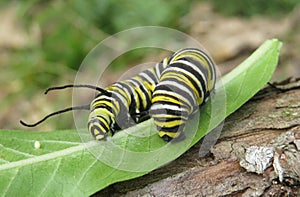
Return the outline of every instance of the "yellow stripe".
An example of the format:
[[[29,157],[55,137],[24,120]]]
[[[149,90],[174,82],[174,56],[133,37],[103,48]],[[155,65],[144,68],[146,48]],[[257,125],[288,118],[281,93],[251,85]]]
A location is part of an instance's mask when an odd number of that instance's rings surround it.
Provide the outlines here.
[[[158,134],[161,138],[162,137],[165,135],[170,136],[168,137],[174,138],[178,137],[180,134],[179,132],[174,132],[176,133],[172,132],[169,132],[159,131]]]
[[[100,133],[100,131],[95,129],[94,128],[92,135],[99,135]],[[100,127],[101,125],[96,122],[97,123],[93,123],[91,126],[89,130],[92,131],[91,128],[94,126],[96,126]],[[104,133],[105,133],[105,130],[102,128],[104,127],[101,128]]]
[[[181,74],[179,73],[171,72],[173,73],[166,73],[166,74],[162,76],[160,80],[165,80],[173,78],[178,80],[182,82],[187,86],[191,88],[196,95],[196,100],[199,100],[200,96],[199,93],[195,87],[190,81],[190,80]]]
[[[112,102],[101,100],[98,101],[94,103],[93,102],[92,109],[93,109],[97,107],[98,106],[106,106],[111,107],[115,114],[118,114],[119,110],[119,108],[117,104],[117,102],[112,103]]]
[[[186,122],[184,121],[186,120],[179,120],[167,121],[169,122],[165,121],[163,122],[155,121],[155,117],[154,116],[154,121],[155,125],[160,126],[158,127],[168,128],[178,126]]]
[[[211,90],[213,86],[214,80],[213,81],[213,76],[214,74],[210,71],[212,71],[215,69],[211,67],[214,65],[210,65],[208,61],[205,57],[200,54],[194,53],[197,55],[193,55],[197,61],[198,58],[198,61],[202,63],[205,67],[208,72],[208,78],[207,76],[208,86],[208,90]]]
[[[140,98],[141,98],[142,102],[141,104],[142,104],[144,109],[145,108],[147,107],[147,101],[145,96],[142,90],[138,87],[135,86],[133,87],[135,91],[136,91]],[[140,81],[142,79],[136,79]],[[135,100],[138,101],[138,99]],[[137,78],[136,76],[135,78]],[[140,109],[139,107],[138,109]]]
[[[197,84],[200,89],[204,93],[202,85],[198,79],[191,73],[185,70],[182,71],[182,72],[187,75],[194,80],[195,84],[196,82]],[[198,92],[195,87],[196,86],[192,86],[195,88],[193,88],[195,93],[196,93],[197,102],[200,103],[204,102],[203,101],[203,97],[200,97],[200,93],[198,93]]]
[[[156,103],[162,102],[168,100],[170,100],[170,102],[172,98],[168,97],[168,95],[172,96],[176,98],[178,98],[178,102],[177,100],[172,100],[173,103],[177,104],[183,107],[184,106],[190,115],[191,112],[192,114],[193,106],[190,105],[189,101],[185,98],[183,97],[179,94],[169,91],[162,91],[161,93],[166,95],[161,95],[159,96],[154,94],[151,102],[153,103],[151,104]]]
[[[123,89],[117,86],[113,86],[112,85],[111,90],[120,94],[124,97],[126,101],[128,101],[129,104],[131,102],[131,98],[129,94]]]
[[[149,82],[147,82],[149,81],[143,82],[144,86],[148,89],[146,90],[150,90],[147,92],[150,98],[151,98],[152,94],[151,96],[151,92],[153,92],[155,88],[155,86]]]
[[[162,62],[164,64],[162,65],[167,65],[169,60],[169,58],[167,57],[165,58],[164,58]]]
[[[182,101],[181,103],[180,101],[169,97],[163,96],[154,96],[151,102],[154,103],[154,102],[167,101],[171,102],[175,104],[182,105]]]
[[[88,129],[92,135],[91,130],[93,125],[90,125]]]
[[[89,130],[94,137],[95,135],[97,140],[98,138],[98,140],[104,138],[104,135],[98,136],[98,135],[102,133],[106,133],[110,130],[106,130],[99,122],[92,122],[94,123],[90,124]],[[96,120],[97,118],[100,122],[105,124],[106,125],[107,125],[106,121],[102,118],[102,121],[100,117],[96,117]],[[100,128],[100,130],[94,129],[92,134],[92,127],[95,126],[96,126]],[[107,127],[108,129],[110,128],[108,127]]]
[[[135,105],[136,109],[140,109],[141,104],[139,98],[138,100],[138,95],[135,90],[134,92],[133,90],[133,94],[136,105],[136,107]]]
[[[93,132],[92,134],[91,132],[92,136],[100,135],[99,134],[101,133],[99,131],[94,129]],[[91,128],[90,131],[92,131]]]
[[[105,125],[105,127],[109,129],[110,127],[108,123],[109,120],[107,120],[102,117],[97,117],[97,119]],[[101,124],[100,126],[102,127]],[[103,129],[104,129],[104,128],[103,127]]]
[[[123,82],[125,83],[132,88],[133,94],[133,98],[136,103],[136,109],[140,109],[140,103],[138,97],[138,93],[137,95],[136,89],[131,82],[125,81]],[[131,95],[129,95],[127,96],[131,97]],[[127,105],[125,106],[129,107],[129,105]],[[133,101],[129,100],[132,101],[130,103]]]
[[[211,90],[213,88],[214,82],[215,74],[211,72],[214,72],[214,68],[211,67],[214,65],[210,65],[208,61],[202,54],[188,50],[184,52],[179,54],[180,55],[175,56],[170,63],[172,63],[178,60],[178,59],[186,57],[190,57],[199,62],[203,64],[208,72],[208,90]]]
[[[108,125],[112,124],[108,121],[112,120],[116,119],[115,118],[114,114],[107,110],[108,109],[101,108],[97,108],[99,109],[96,109],[90,113],[89,117],[89,121],[90,120],[99,116],[103,116],[102,117]],[[109,126],[108,127],[109,129]]]

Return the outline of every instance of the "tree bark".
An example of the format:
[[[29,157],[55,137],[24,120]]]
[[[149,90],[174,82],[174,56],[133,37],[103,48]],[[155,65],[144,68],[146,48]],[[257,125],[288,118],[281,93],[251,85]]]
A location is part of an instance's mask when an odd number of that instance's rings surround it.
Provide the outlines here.
[[[276,85],[277,88],[270,86],[264,89],[238,110],[226,119],[222,132],[217,142],[204,157],[199,157],[199,150],[201,146],[201,142],[198,143],[179,158],[169,164],[158,169],[142,177],[136,179],[114,184],[94,195],[97,196],[300,196],[300,95],[299,80],[293,81],[289,80]]]

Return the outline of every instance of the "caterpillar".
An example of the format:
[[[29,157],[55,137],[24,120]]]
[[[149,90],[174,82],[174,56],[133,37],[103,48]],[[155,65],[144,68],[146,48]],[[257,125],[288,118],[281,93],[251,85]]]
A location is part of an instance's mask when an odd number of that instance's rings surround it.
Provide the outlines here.
[[[152,93],[159,80],[161,74],[167,65],[168,59],[166,58],[153,67],[145,70],[131,78],[117,82],[103,89],[99,87],[91,85],[67,85],[48,88],[45,92],[46,95],[49,91],[71,88],[88,88],[93,89],[99,92],[91,103],[86,105],[71,107],[51,113],[39,121],[33,124],[29,124],[21,120],[19,121],[23,126],[34,127],[45,121],[47,119],[52,116],[74,110],[90,110],[88,121],[88,130],[95,139],[100,140],[105,140],[109,132],[113,135],[116,130],[127,128],[137,123],[141,122],[150,118],[148,112],[151,105]]]
[[[109,131],[114,134],[114,130],[119,130],[122,128],[127,128],[135,124],[143,121],[149,118],[148,111],[151,105],[152,96],[154,89],[158,82],[161,74],[167,65],[167,57],[153,68],[150,68],[131,78],[113,84],[104,89],[106,92],[105,94],[101,93],[93,100],[90,106],[90,112],[88,124],[88,129],[94,138],[98,140],[106,139],[105,138]]]
[[[202,50],[191,48],[187,48],[178,51],[168,58],[165,58],[153,67],[146,70],[131,78],[117,82],[103,89],[99,87],[90,85],[68,85],[48,88],[45,93],[46,95],[49,91],[68,88],[79,88],[83,87],[93,89],[100,92],[91,103],[86,105],[71,107],[49,114],[39,121],[33,124],[28,124],[21,120],[20,123],[25,126],[30,127],[36,126],[52,116],[69,111],[76,110],[90,110],[88,121],[88,129],[92,136],[97,140],[105,140],[110,132],[112,136],[115,131],[128,127],[153,117],[159,135],[163,140],[168,141],[178,137],[182,133],[185,123],[189,116],[197,112],[197,106],[201,105],[208,97],[214,86],[215,80],[215,69],[212,61]],[[180,88],[174,88],[177,86],[182,87],[184,91],[180,92]],[[183,92],[187,97],[183,98],[181,95]]]
[[[161,75],[159,82],[155,88],[152,97],[150,112],[149,112],[157,128],[159,136],[165,141],[169,141],[175,138],[183,137],[182,132],[189,117],[196,113],[199,109],[199,106],[205,103],[214,87],[216,79],[216,73],[214,64],[210,57],[202,51],[198,49],[189,48],[187,49],[183,49],[173,54],[168,61],[168,65]]]

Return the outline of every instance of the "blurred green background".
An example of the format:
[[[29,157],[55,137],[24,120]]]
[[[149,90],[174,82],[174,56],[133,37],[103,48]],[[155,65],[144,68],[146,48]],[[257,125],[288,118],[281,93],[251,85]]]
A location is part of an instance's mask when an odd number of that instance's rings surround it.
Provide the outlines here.
[[[89,51],[102,40],[113,34],[132,27],[150,25],[170,27],[184,32],[196,38],[203,39],[210,46],[217,46],[229,42],[238,47],[235,52],[228,56],[229,48],[222,51],[210,51],[212,55],[220,66],[222,74],[226,73],[237,63],[232,60],[242,58],[248,55],[259,45],[255,42],[242,44],[238,37],[234,43],[225,37],[225,32],[215,29],[219,26],[227,24],[227,20],[239,20],[243,23],[248,21],[252,23],[256,20],[263,21],[267,18],[269,22],[265,29],[281,23],[287,24],[287,30],[282,33],[273,33],[291,47],[287,47],[281,60],[281,66],[285,70],[278,75],[278,79],[297,74],[294,70],[299,70],[299,55],[297,21],[298,17],[296,9],[299,0],[274,0],[270,1],[250,0],[241,1],[237,0],[217,1],[175,0],[171,1],[163,0],[142,1],[128,0],[118,0],[114,1],[104,0],[91,0],[87,1],[75,0],[43,0],[11,1],[5,0],[0,2],[0,15],[3,21],[0,27],[0,66],[1,70],[0,79],[0,129],[24,129],[19,124],[20,119],[32,122],[55,110],[70,106],[72,102],[72,96],[71,91],[64,91],[46,96],[42,95],[44,90],[50,86],[60,85],[73,83],[77,71],[82,61]],[[136,50],[121,57],[111,65],[106,80],[114,80],[125,70],[134,65],[150,59],[154,60],[155,53]],[[53,118],[39,127],[30,130],[45,130],[75,128],[71,114],[66,114],[61,118]],[[259,42],[264,39],[273,37],[272,31],[265,34]],[[236,33],[239,34],[240,29],[237,28]],[[213,37],[208,35],[218,35]]]

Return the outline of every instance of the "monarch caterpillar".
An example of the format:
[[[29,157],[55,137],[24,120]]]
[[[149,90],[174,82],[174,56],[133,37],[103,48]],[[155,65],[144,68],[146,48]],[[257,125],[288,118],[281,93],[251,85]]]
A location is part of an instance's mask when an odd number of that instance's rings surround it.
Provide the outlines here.
[[[155,88],[152,97],[150,112],[158,131],[159,136],[165,141],[169,141],[180,136],[185,126],[187,119],[198,111],[200,105],[204,103],[207,99],[215,85],[216,77],[215,67],[213,62],[208,55],[206,55],[202,50],[191,48],[183,49],[173,54],[168,61],[168,65],[161,75],[159,82]]]
[[[161,74],[167,65],[167,57],[153,67],[148,69],[129,79],[117,82],[103,89],[99,87],[90,85],[68,85],[48,88],[45,92],[46,95],[49,91],[68,88],[90,88],[98,91],[99,93],[90,104],[81,106],[70,107],[62,110],[57,111],[46,116],[39,121],[33,124],[28,124],[21,120],[20,123],[25,126],[30,127],[35,127],[50,117],[55,115],[74,110],[90,110],[90,113],[88,121],[88,130],[95,139],[100,140],[104,140],[110,131],[113,136],[115,130],[119,130],[122,128],[126,128],[149,118],[148,111],[151,105],[152,93],[159,80]]]
[[[113,84],[104,89],[106,92],[105,94],[101,93],[93,100],[90,106],[91,113],[89,114],[88,128],[93,137],[98,140],[105,139],[105,138],[109,131],[113,134],[115,130],[118,130],[122,128],[126,128],[149,118],[148,111],[151,105],[152,96],[154,89],[158,82],[161,74],[167,65],[167,59],[165,59],[152,68],[150,68],[131,78]]]
[[[191,48],[187,48],[178,51],[168,58],[164,59],[153,67],[148,69],[129,79],[117,82],[103,89],[96,86],[88,85],[70,85],[48,88],[45,93],[46,94],[50,91],[59,89],[84,87],[93,89],[100,92],[91,103],[87,105],[71,107],[49,114],[39,121],[33,124],[27,124],[21,120],[20,123],[25,126],[33,127],[44,121],[51,116],[73,110],[90,110],[88,125],[88,130],[95,139],[100,140],[104,140],[110,131],[113,136],[115,130],[128,127],[145,120],[152,116],[157,127],[159,136],[166,141],[176,138],[181,134],[186,121],[189,116],[197,112],[197,107],[206,100],[214,86],[215,80],[215,69],[212,61],[202,50]],[[180,88],[175,88],[177,84],[185,90],[181,92]],[[185,94],[186,98],[181,97],[181,93]]]

